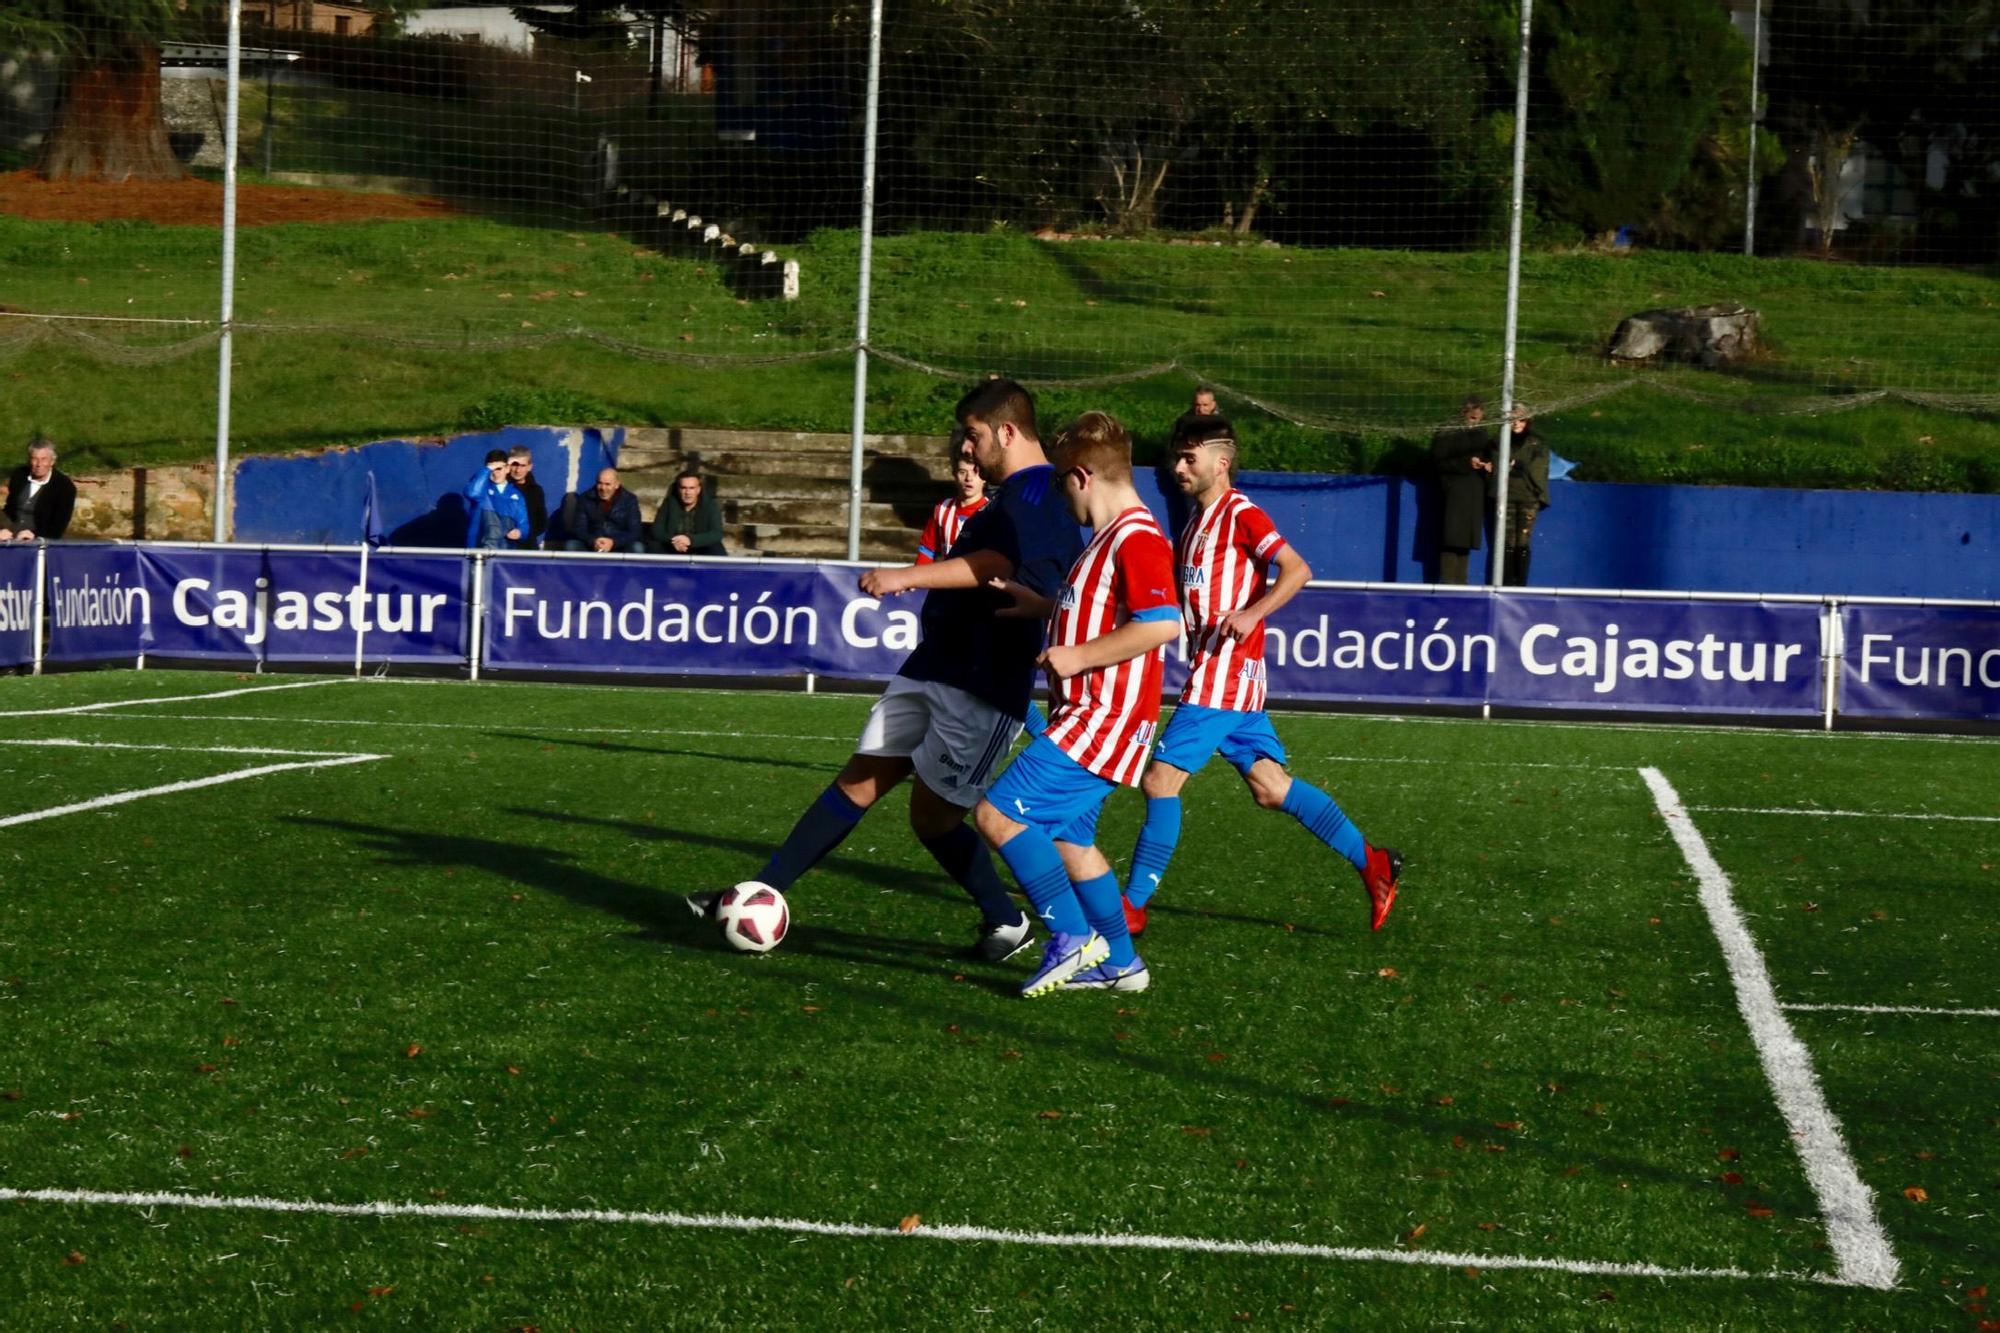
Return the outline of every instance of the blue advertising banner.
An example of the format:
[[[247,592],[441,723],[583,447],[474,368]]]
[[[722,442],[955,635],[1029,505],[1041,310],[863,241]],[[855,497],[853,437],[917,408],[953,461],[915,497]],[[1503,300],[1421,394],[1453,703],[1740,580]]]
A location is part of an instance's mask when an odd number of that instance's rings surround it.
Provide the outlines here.
[[[1268,696],[1273,700],[1394,701],[1475,705],[1484,701],[1498,654],[1493,632],[1494,599],[1482,593],[1397,593],[1307,587],[1267,623],[1266,662]],[[1186,674],[1171,654],[1169,678],[1175,690]]]
[[[36,550],[31,543],[10,543],[0,547],[0,667],[10,667],[32,662],[34,655]]]
[[[1499,661],[1492,685],[1492,702],[1516,705],[1711,713],[1812,714],[1821,710],[1822,621],[1819,603],[1629,599],[1518,594],[1495,598]]]
[[[2000,608],[1892,606],[1852,603],[1842,608],[1843,643],[1838,710],[1846,716],[2000,718]]]
[[[359,643],[366,661],[463,660],[466,654],[466,562],[462,555],[370,554],[364,586],[360,553],[216,548],[63,545],[49,551],[52,627],[48,657],[57,661],[117,659],[147,653],[176,657],[279,662],[353,661]]]
[[[65,542],[48,546],[46,556],[50,626],[45,658],[58,662],[121,660],[135,658],[145,652],[153,598],[142,583],[139,547]]]

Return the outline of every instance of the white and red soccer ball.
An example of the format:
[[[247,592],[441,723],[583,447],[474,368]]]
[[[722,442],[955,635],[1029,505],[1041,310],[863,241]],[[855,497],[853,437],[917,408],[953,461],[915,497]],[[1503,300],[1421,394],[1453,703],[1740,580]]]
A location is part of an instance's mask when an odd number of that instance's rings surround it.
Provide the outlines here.
[[[789,927],[789,911],[783,894],[769,885],[754,881],[745,881],[725,890],[718,901],[716,915],[724,940],[735,950],[752,953],[764,953],[774,948],[784,939]]]

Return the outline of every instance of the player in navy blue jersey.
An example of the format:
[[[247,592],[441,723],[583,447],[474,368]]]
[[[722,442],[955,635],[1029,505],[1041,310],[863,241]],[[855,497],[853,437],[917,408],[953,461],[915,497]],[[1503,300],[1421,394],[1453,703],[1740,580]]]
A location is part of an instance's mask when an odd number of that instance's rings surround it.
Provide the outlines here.
[[[872,710],[848,763],[801,817],[756,878],[783,891],[837,847],[872,805],[909,775],[917,778],[910,800],[910,823],[923,845],[979,905],[983,921],[972,952],[998,962],[1029,944],[1033,925],[1010,898],[981,840],[964,818],[981,799],[1021,731],[1043,643],[1043,625],[1035,619],[995,615],[1015,603],[991,585],[1008,580],[1053,598],[1083,544],[1041,443],[1031,394],[1011,380],[994,379],[973,388],[956,407],[975,459],[993,487],[989,504],[968,519],[945,558],[919,565],[870,570],[861,580],[862,591],[879,598],[927,590],[920,618],[922,637]],[[718,893],[691,894],[690,910],[712,916]]]

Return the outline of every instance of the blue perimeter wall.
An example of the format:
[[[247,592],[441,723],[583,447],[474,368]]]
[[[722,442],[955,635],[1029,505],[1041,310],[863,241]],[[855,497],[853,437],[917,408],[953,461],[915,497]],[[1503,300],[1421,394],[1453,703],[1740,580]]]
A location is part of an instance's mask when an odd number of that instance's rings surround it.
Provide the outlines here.
[[[1540,516],[1530,575],[1537,586],[2000,600],[2000,496],[1610,484],[1563,480],[1552,483],[1553,505]],[[482,470],[486,450],[526,444],[553,512],[565,491],[578,489],[618,455],[624,433],[615,429],[510,428],[438,442],[387,441],[310,457],[244,459],[235,470],[234,534],[239,542],[351,545],[360,541],[368,472],[376,474],[380,533],[393,545],[462,547],[466,521],[458,491]],[[1402,478],[1246,472],[1240,482],[1323,579],[1421,584],[1434,575],[1436,504],[1431,487]],[[1165,474],[1141,473],[1139,490],[1171,534],[1185,515],[1185,503]],[[1474,558],[1474,578],[1483,577],[1491,543]],[[661,497],[641,496],[648,509]]]

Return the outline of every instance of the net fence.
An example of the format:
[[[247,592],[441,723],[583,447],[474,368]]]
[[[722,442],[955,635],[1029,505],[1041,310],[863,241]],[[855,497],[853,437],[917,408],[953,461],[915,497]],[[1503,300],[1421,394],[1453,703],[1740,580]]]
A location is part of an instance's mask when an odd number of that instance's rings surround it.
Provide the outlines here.
[[[234,258],[235,418],[243,447],[335,442],[533,418],[847,429],[860,292],[871,11],[847,0],[497,6],[245,0],[236,106],[240,188]],[[882,20],[869,283],[870,430],[940,430],[966,381],[997,372],[1161,429],[1203,383],[1234,413],[1291,429],[1334,466],[1382,457],[1325,441],[1418,438],[1501,386],[1520,10],[1486,0],[1071,0],[887,0]],[[2000,407],[2000,6],[1985,0],[1536,0],[1529,60],[1516,398],[1573,433],[1759,434],[1783,420],[1890,402],[1986,428]],[[141,450],[212,431],[227,111],[226,7],[203,0],[22,0],[0,23],[0,248],[7,258],[0,358],[26,411]],[[1626,334],[1627,317],[1661,309],[1701,314]]]

